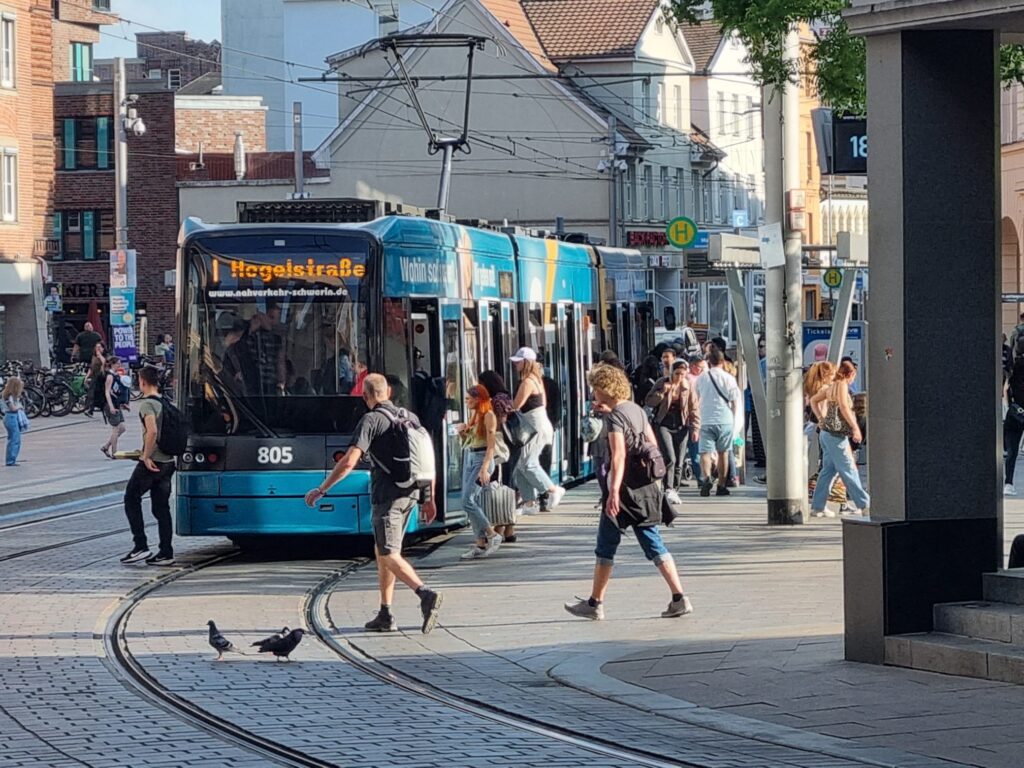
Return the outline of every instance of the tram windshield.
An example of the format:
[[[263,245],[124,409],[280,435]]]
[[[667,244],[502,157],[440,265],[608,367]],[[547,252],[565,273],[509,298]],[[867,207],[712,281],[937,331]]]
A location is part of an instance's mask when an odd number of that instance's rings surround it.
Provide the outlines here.
[[[184,357],[185,412],[194,434],[213,435],[287,436],[305,434],[349,434],[365,409],[360,392],[367,368],[368,243],[357,237],[309,232],[277,234],[252,233],[197,238],[189,243],[186,262],[188,272],[184,311],[188,354]]]

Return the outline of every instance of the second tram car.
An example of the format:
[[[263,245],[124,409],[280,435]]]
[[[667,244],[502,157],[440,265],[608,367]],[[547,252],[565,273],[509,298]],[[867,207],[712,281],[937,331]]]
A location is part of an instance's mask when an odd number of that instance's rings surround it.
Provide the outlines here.
[[[483,370],[494,369],[515,389],[509,357],[521,345],[534,347],[560,403],[551,471],[553,481],[566,483],[592,474],[588,446],[578,437],[586,403],[585,373],[601,350],[612,347],[629,364],[654,337],[640,253],[509,234],[412,217],[389,216],[363,224],[280,224],[207,225],[194,218],[184,222],[179,244],[178,336],[187,342],[187,353],[179,356],[178,395],[190,427],[189,448],[178,463],[176,524],[179,534],[245,537],[273,534],[370,535],[369,471],[354,471],[312,510],[304,506],[304,492],[320,483],[351,440],[354,426],[364,411],[360,384],[368,371],[382,371],[391,383],[395,402],[416,412],[432,434],[438,455],[438,526],[460,525],[466,520],[460,504],[462,453],[455,431],[468,416],[463,395]],[[413,515],[411,531],[421,525]]]

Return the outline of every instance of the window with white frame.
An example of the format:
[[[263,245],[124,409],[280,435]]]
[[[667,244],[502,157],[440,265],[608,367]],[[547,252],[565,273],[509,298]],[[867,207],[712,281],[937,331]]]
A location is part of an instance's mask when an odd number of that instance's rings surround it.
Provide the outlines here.
[[[738,94],[732,94],[732,109],[733,113],[732,124],[732,134],[737,137],[740,136],[740,122],[741,120],[740,99]]]
[[[674,122],[674,127],[680,130],[683,130],[683,106],[682,89],[680,85],[673,86],[674,112],[675,119]]]
[[[646,164],[643,169],[643,204],[642,219],[648,221],[653,218],[654,196],[654,187],[652,166]]]
[[[668,220],[670,213],[671,198],[670,194],[669,171],[668,167],[662,166],[660,169],[660,185],[661,189],[659,219]]]
[[[652,96],[650,80],[646,80],[641,83],[642,89],[641,108],[640,123],[649,123],[651,120],[651,102]]]
[[[668,120],[668,111],[666,97],[666,85],[663,80],[658,82],[657,89],[657,97],[658,101],[657,108],[657,119],[660,124],[667,124]]]
[[[177,90],[181,88],[182,82],[181,69],[167,69],[167,80],[168,88],[172,90]]]
[[[751,140],[754,139],[754,130],[755,110],[753,104],[753,98],[750,96],[746,96],[746,138]]]
[[[709,195],[712,202],[712,209],[711,213],[714,223],[722,223],[722,179],[716,176],[711,181],[711,185],[709,191]]]
[[[15,30],[15,16],[4,13],[0,19],[0,88],[15,88],[15,55],[16,51]]]
[[[1,148],[0,153],[0,221],[7,222],[17,222],[18,214],[17,187],[17,161],[18,157],[17,150],[13,148]]]
[[[636,191],[637,179],[636,166],[632,163],[628,165],[627,172],[624,177],[624,219],[635,219],[637,207],[636,204]]]
[[[69,43],[70,79],[76,82],[91,82],[93,77],[93,47],[91,43],[77,42]]]
[[[716,99],[718,116],[717,120],[719,133],[722,134],[726,132],[726,102],[724,92],[718,90]]]
[[[378,30],[378,37],[385,37],[399,32],[400,21],[399,14],[399,3],[395,0],[371,0],[371,6],[377,16]]]

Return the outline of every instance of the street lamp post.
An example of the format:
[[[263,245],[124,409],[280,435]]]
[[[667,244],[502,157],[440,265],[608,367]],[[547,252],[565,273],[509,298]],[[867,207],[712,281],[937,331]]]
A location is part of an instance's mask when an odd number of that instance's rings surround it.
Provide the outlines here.
[[[127,170],[128,166],[127,133],[130,129],[136,136],[142,136],[147,129],[134,106],[138,96],[127,97],[124,58],[118,57],[115,61],[114,82],[114,100],[117,111],[115,128],[116,134],[115,169],[116,191],[115,207],[116,231],[116,248],[120,250],[128,248],[127,197]]]

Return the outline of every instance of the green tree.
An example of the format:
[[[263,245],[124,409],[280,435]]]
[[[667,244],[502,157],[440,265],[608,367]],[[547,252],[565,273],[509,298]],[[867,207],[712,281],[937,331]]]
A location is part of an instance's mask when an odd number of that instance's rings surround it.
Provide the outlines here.
[[[710,0],[714,19],[723,29],[736,31],[747,48],[754,78],[763,85],[781,88],[795,81],[798,73],[783,61],[785,34],[792,25],[806,23],[816,30],[817,43],[797,65],[805,69],[814,77],[821,101],[842,115],[863,115],[866,108],[866,53],[864,39],[851,35],[841,13],[849,4],[848,0]],[[1016,83],[1024,84],[1024,46],[1011,45],[1001,47],[1001,76],[1004,88]],[[671,0],[670,13],[680,22],[696,22],[705,3],[701,0]]]

